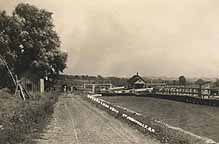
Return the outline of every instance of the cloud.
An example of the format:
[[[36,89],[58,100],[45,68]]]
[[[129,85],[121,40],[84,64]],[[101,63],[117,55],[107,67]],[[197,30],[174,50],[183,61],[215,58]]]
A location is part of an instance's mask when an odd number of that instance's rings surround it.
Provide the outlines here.
[[[62,49],[67,51],[69,55],[68,62],[68,67],[65,72],[71,74],[93,74],[128,76],[134,73],[139,72],[144,75],[156,75],[177,76],[181,74],[189,76],[217,76],[218,71],[219,59],[217,55],[218,52],[219,26],[218,10],[219,2],[215,0],[210,1],[206,0],[186,0],[182,1],[168,0],[165,1],[161,0],[139,0],[135,1],[115,0],[108,1],[104,0],[82,0],[78,1],[74,0],[15,0],[7,1],[0,0],[0,8],[8,11],[12,11],[16,4],[20,2],[27,2],[54,12],[54,21],[56,25],[56,29],[61,37],[62,43]]]

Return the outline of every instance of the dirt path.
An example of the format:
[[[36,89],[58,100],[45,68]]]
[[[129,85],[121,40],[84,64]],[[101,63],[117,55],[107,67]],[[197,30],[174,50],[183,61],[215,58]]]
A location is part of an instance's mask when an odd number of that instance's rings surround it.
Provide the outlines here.
[[[38,144],[51,144],[49,143],[56,144],[144,144],[142,143],[149,144],[158,144],[159,142],[149,137],[145,136],[136,130],[132,128],[130,128],[127,124],[123,123],[111,116],[95,107],[78,96],[72,95],[67,96],[59,97],[59,101],[56,105],[55,111],[53,115],[53,118],[45,133],[44,133],[40,139],[36,140]]]

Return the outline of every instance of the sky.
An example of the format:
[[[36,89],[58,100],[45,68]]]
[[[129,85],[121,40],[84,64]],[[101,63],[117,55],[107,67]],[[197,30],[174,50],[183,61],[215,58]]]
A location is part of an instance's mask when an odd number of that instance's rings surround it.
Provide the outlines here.
[[[131,76],[137,72],[142,75],[147,76],[168,76],[173,77],[183,75],[190,77],[219,77],[219,0],[137,0],[133,1],[125,0],[36,0],[0,0],[0,9],[5,10],[10,14],[17,4],[21,2],[26,2],[45,9],[54,13],[53,17],[56,30],[60,37],[62,42],[61,49],[68,53],[67,67],[64,72],[67,74],[80,74],[110,76]]]

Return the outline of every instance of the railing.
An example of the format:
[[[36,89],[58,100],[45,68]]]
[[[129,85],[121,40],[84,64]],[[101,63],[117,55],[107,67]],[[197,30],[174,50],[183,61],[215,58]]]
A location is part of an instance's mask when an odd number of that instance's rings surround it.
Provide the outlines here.
[[[175,87],[165,86],[167,87],[155,88],[154,92],[155,94],[166,95],[171,95],[184,96],[188,96],[204,98],[212,98],[218,96],[219,96],[219,90],[217,89],[200,88],[186,87]]]

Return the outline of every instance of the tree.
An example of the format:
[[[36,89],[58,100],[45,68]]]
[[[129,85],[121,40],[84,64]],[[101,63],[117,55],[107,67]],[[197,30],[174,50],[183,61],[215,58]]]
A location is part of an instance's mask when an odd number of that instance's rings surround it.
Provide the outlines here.
[[[214,81],[214,86],[217,87],[219,87],[219,79],[216,79],[215,83]]]
[[[173,80],[173,85],[177,85],[178,81],[177,83],[177,80]]]
[[[7,16],[6,12],[0,12],[0,54],[6,61],[9,65],[13,72],[19,76],[23,73],[27,72],[31,72],[40,77],[56,75],[63,71],[66,66],[67,54],[60,50],[60,41],[58,35],[54,29],[54,25],[52,19],[52,13],[47,11],[43,9],[39,9],[32,5],[22,3],[18,4],[14,11],[12,16]]]
[[[100,76],[102,75],[97,75],[97,79],[102,80],[104,80],[104,77]]]
[[[179,85],[186,85],[186,80],[185,76],[180,76],[179,79]]]
[[[14,68],[17,56],[16,53],[16,49],[15,45],[19,44],[18,43],[17,34],[18,36],[21,31],[21,24],[15,17],[7,16],[6,12],[5,11],[1,11],[3,12],[0,12],[0,55],[3,60],[7,62],[10,68],[12,68],[13,71],[14,69]],[[0,73],[2,77],[0,80],[1,87],[12,87],[13,85],[4,63],[1,59],[0,64]]]
[[[199,86],[198,92],[198,96],[201,97],[202,97],[202,91],[201,93],[202,85],[203,85],[207,83],[209,82],[207,82],[202,79],[198,79],[195,83],[196,84]]]
[[[195,84],[200,85],[202,85],[206,83],[207,82],[202,79],[197,79],[199,80],[195,81]]]

